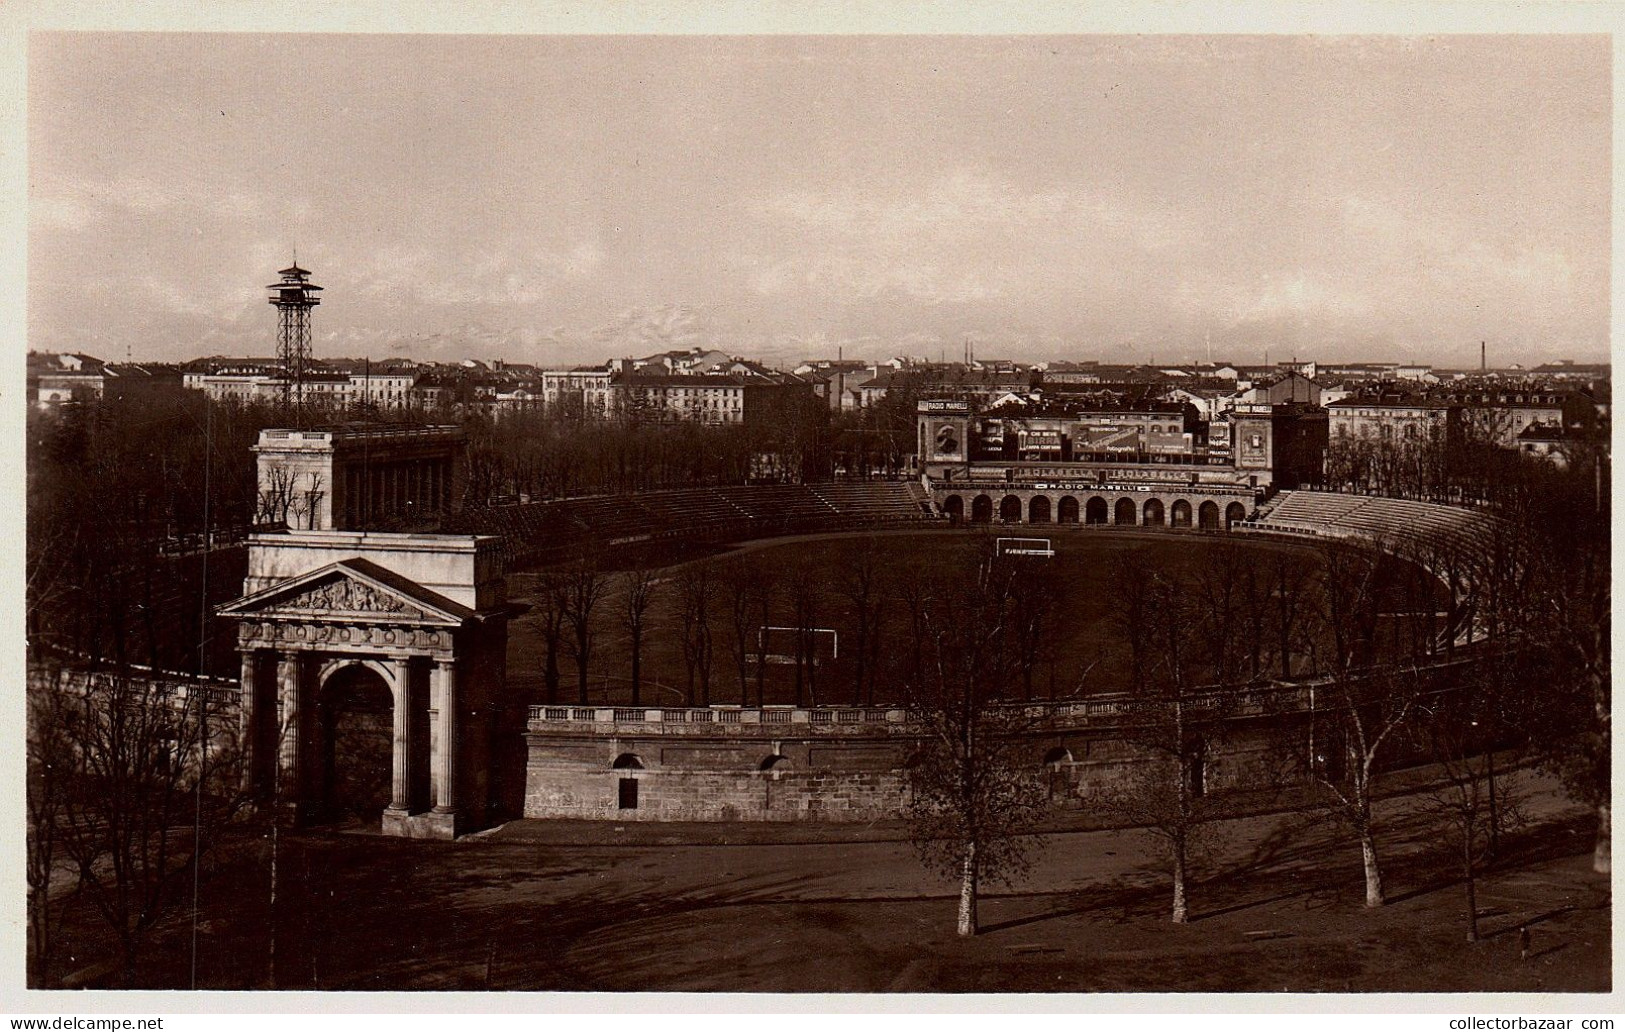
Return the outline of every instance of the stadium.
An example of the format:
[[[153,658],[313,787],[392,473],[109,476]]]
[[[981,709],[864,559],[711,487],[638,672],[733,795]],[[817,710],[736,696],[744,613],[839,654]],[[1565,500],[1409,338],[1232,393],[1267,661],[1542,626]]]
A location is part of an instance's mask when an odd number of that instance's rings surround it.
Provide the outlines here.
[[[360,822],[408,836],[450,837],[519,817],[654,821],[871,821],[896,817],[906,803],[910,770],[925,740],[914,691],[931,603],[947,611],[969,587],[954,577],[981,564],[1007,569],[1019,627],[996,707],[1020,718],[1012,755],[1057,811],[1101,801],[1159,750],[1146,744],[1144,697],[1166,689],[1144,637],[1174,633],[1192,649],[1177,689],[1212,711],[1178,748],[1195,791],[1215,794],[1294,784],[1308,777],[1316,686],[1331,674],[1327,597],[1346,552],[1369,556],[1370,619],[1358,649],[1398,657],[1442,685],[1471,661],[1486,636],[1471,604],[1469,558],[1495,525],[1480,509],[1273,486],[1299,477],[1270,434],[1302,413],[1261,413],[1237,430],[1234,460],[1221,448],[1085,454],[1017,462],[989,447],[963,401],[922,400],[919,435],[929,448],[917,479],[703,487],[466,508],[446,505],[435,534],[368,530],[392,515],[433,508],[460,494],[465,444],[455,428],[264,430],[257,448],[262,495],[302,474],[335,486],[322,503],[213,556],[214,669],[242,672],[204,682],[219,709],[212,734],[243,752],[245,788],[308,822]],[[197,590],[198,555],[171,558],[175,599]],[[1425,751],[1397,740],[1381,762],[1397,766],[1421,761]],[[1155,604],[1139,588],[1164,579],[1178,595]]]
[[[1387,552],[1381,563],[1383,634],[1420,636],[1443,673],[1472,654],[1471,622],[1449,589],[1390,528],[1407,528],[1414,539],[1470,546],[1484,521],[1478,512],[1419,502],[1294,490],[1267,495],[1236,480],[1149,491],[1060,493],[1067,481],[1101,484],[1121,466],[1079,463],[1016,487],[1017,470],[975,462],[961,479],[1003,486],[972,494],[928,466],[923,482],[760,487],[674,492],[558,503],[487,515],[522,569],[510,578],[512,597],[535,607],[549,571],[578,569],[584,555],[605,573],[653,564],[666,591],[651,608],[641,664],[641,698],[628,688],[625,635],[606,643],[602,666],[619,675],[595,675],[584,697],[568,675],[545,684],[546,649],[532,622],[516,623],[508,654],[509,684],[537,702],[527,708],[523,816],[686,821],[873,821],[898,814],[921,731],[910,715],[899,651],[917,629],[907,626],[907,593],[938,572],[989,550],[1024,566],[1036,592],[1054,598],[1010,703],[1025,714],[1020,751],[1054,808],[1079,808],[1149,754],[1126,733],[1131,661],[1123,654],[1119,575],[1127,562],[1154,560],[1195,584],[1212,571],[1266,570],[1305,589],[1325,574],[1322,550],[1331,541]],[[1305,776],[1281,750],[1282,725],[1306,725],[1318,645],[1306,625],[1256,652],[1237,674],[1249,701],[1209,727],[1193,777],[1202,792],[1255,788]],[[710,670],[685,663],[685,595],[695,594],[714,639]],[[776,578],[779,598],[759,612],[738,604],[763,575]],[[863,626],[864,592],[894,626]],[[1261,576],[1253,579],[1253,608],[1272,604]],[[566,540],[517,526],[579,528]],[[1417,762],[1418,754],[1399,749],[1386,762]],[[939,418],[940,406],[922,404],[922,423]],[[1425,629],[1404,616],[1425,611]]]

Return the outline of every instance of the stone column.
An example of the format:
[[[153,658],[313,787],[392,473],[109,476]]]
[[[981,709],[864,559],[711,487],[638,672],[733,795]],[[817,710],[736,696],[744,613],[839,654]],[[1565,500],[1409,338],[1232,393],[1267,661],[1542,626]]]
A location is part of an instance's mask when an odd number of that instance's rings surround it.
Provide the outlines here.
[[[409,660],[400,656],[392,661],[392,673],[396,683],[394,705],[392,775],[392,793],[389,810],[403,815],[410,811],[411,769],[411,736],[413,721]]]
[[[435,660],[432,689],[438,717],[439,732],[433,777],[435,813],[454,813],[456,809],[457,695],[455,663],[451,660]]]
[[[278,787],[284,804],[296,805],[303,802],[303,778],[302,761],[305,715],[303,711],[301,665],[299,652],[294,651],[278,653],[277,665],[278,705],[278,729],[277,750],[280,766]]]
[[[241,654],[241,673],[239,699],[239,723],[241,768],[241,787],[245,794],[251,795],[257,790],[258,784],[257,772],[262,760],[257,751],[258,695],[255,680],[257,652],[252,649],[244,649]]]

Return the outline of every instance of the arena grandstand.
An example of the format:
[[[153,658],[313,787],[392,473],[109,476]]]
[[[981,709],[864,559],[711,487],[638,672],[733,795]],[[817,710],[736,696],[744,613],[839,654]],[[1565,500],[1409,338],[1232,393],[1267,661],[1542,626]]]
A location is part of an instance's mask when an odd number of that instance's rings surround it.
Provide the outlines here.
[[[731,540],[870,528],[899,528],[937,523],[917,482],[879,481],[784,485],[748,485],[677,489],[485,507],[455,514],[443,528],[443,532],[500,536],[507,567],[550,563],[577,553],[584,546],[614,547],[649,544]]]
[[[1481,544],[1489,526],[1490,516],[1485,510],[1388,497],[1295,490],[1280,492],[1258,508],[1252,517],[1232,528],[1244,532],[1258,532],[1370,541],[1391,551],[1416,551],[1418,546],[1452,545],[1469,552]]]

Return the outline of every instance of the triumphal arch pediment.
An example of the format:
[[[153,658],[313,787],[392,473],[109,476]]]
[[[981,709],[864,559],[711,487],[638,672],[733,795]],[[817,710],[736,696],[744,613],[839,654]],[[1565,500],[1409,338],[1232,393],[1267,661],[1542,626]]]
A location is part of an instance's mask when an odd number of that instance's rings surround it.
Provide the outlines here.
[[[416,837],[452,837],[464,828],[486,824],[502,806],[491,757],[495,744],[523,723],[523,706],[505,698],[506,602],[496,539],[465,536],[308,530],[261,533],[250,538],[246,594],[220,611],[238,620],[238,647],[243,659],[243,730],[248,786],[261,800],[300,819],[380,819],[385,832]]]

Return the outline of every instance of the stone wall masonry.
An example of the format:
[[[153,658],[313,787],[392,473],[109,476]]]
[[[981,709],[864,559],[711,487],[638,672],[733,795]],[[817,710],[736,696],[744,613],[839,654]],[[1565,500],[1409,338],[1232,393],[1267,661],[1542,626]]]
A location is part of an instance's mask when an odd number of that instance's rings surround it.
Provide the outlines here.
[[[901,770],[830,772],[799,770],[740,771],[671,769],[631,771],[538,765],[533,760],[527,781],[524,816],[536,818],[567,818],[630,821],[864,821],[899,813],[905,799],[905,782]],[[637,808],[620,809],[620,780],[630,778],[638,782]]]

